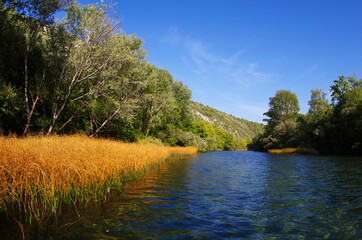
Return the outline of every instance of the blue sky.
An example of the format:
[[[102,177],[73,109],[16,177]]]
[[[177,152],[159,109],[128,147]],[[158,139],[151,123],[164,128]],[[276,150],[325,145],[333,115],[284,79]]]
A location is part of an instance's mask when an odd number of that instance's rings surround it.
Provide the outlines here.
[[[329,94],[329,86],[341,75],[355,75],[362,79],[362,1],[343,0],[339,1],[305,0],[272,1],[250,0],[188,0],[166,1],[156,0],[118,1],[114,0],[116,13],[122,20],[122,27],[126,34],[135,34],[144,40],[144,48],[147,52],[149,62],[159,67],[168,69],[175,79],[182,81],[192,92],[193,100],[241,118],[262,123],[263,113],[268,110],[269,97],[274,96],[277,90],[285,89],[294,92],[298,97],[302,114],[307,112],[311,89],[322,89]],[[96,1],[78,1],[83,4]]]

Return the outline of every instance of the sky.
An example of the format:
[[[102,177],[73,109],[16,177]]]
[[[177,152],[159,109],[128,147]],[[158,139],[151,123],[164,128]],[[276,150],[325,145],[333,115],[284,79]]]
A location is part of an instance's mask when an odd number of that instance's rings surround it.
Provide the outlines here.
[[[158,67],[167,69],[175,79],[183,82],[192,92],[192,100],[232,115],[252,121],[263,123],[263,113],[268,111],[269,98],[274,96],[277,90],[289,90],[297,95],[302,113],[306,113],[309,108],[308,104],[311,89],[321,89],[330,95],[329,87],[341,75],[356,75],[359,80],[362,76],[362,1],[356,0],[325,1],[321,0],[289,0],[285,1],[273,0],[160,0],[112,0],[116,14],[122,20],[121,27],[126,34],[134,34],[145,41],[143,48],[147,51],[148,61]],[[96,2],[80,0],[81,4]]]

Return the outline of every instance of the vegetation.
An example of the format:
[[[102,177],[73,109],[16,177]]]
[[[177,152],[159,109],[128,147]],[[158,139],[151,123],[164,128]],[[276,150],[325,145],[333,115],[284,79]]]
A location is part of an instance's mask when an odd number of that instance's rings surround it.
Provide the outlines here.
[[[193,128],[192,132],[201,138],[206,144],[206,151],[221,150],[225,150],[246,149],[248,143],[250,143],[252,138],[263,131],[264,126],[261,124],[249,121],[232,116],[219,111],[208,106],[205,106],[199,103],[191,102],[193,114]]]
[[[332,103],[329,103],[326,97],[326,93],[319,89],[311,91],[311,99],[308,104],[310,108],[307,114],[303,115],[298,113],[299,109],[299,105],[296,95],[289,91],[283,90],[277,92],[275,97],[271,97],[269,102],[270,110],[264,114],[268,117],[265,132],[257,136],[249,146],[253,150],[268,151],[274,149],[291,148],[314,149],[322,153],[343,154],[362,154],[362,144],[361,140],[362,132],[362,80],[357,80],[356,77],[347,77],[341,76],[330,86]]]
[[[272,149],[268,150],[268,153],[277,154],[318,154],[318,152],[317,151],[313,149],[297,148],[286,148],[282,149]]]
[[[169,157],[194,154],[198,150],[235,149],[239,140],[221,128],[199,122],[193,117],[191,92],[182,82],[175,80],[169,72],[147,62],[146,51],[142,48],[143,40],[136,36],[125,34],[120,27],[120,21],[113,13],[111,6],[103,3],[82,6],[75,2],[67,0],[49,0],[9,1],[0,2],[0,110],[0,186],[0,213],[5,213],[22,227],[36,224],[40,226],[59,212],[64,205],[77,205],[77,203],[98,202],[105,197],[110,188],[118,186],[127,180],[135,178],[148,169]],[[62,21],[54,21],[54,13],[64,11],[66,15]],[[119,142],[138,142],[137,145]],[[252,131],[248,130],[248,136],[252,136]],[[45,137],[31,137],[38,134]],[[207,133],[202,125],[207,125]],[[69,135],[62,137],[54,134]]]
[[[53,136],[45,137],[39,136],[22,138],[10,137],[1,137],[0,158],[0,210],[19,223],[19,226],[35,224],[42,226],[51,217],[61,211],[62,206],[71,204],[75,206],[79,203],[96,202],[104,199],[111,188],[118,187],[124,182],[135,178],[155,165],[160,163],[172,155],[183,156],[197,153],[197,148],[167,147],[150,143],[146,144],[127,143],[78,135],[73,136]]]
[[[1,1],[0,6],[0,43],[2,47],[0,51],[0,129],[5,136],[9,134],[23,135],[41,133],[49,135],[54,133],[61,134],[70,134],[79,133],[131,142],[139,141],[143,139],[157,139],[167,146],[197,146],[200,150],[231,149],[235,148],[231,135],[238,141],[252,137],[262,128],[244,120],[227,118],[227,124],[218,124],[220,131],[214,129],[218,137],[204,134],[199,128],[200,122],[194,118],[192,108],[200,108],[196,103],[191,102],[191,92],[182,82],[175,80],[167,70],[159,68],[147,62],[146,51],[142,48],[143,40],[136,36],[125,34],[120,27],[120,21],[114,16],[111,6],[102,3],[83,6],[67,0],[46,1]],[[65,11],[66,17],[61,21],[54,21],[53,15],[58,11]],[[238,125],[242,126],[236,131],[224,127]],[[215,116],[224,117],[215,111]]]

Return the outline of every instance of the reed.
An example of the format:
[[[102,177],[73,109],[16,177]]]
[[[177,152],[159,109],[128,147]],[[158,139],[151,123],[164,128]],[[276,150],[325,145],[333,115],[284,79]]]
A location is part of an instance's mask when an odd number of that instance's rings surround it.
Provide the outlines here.
[[[21,227],[24,223],[31,224],[35,222],[40,225],[52,215],[59,212],[62,204],[73,204],[101,201],[112,187],[120,186],[124,182],[136,178],[156,164],[159,164],[171,155],[188,155],[196,153],[196,148],[183,148],[167,147],[154,144],[148,144],[124,143],[112,140],[92,138],[78,135],[72,136],[35,136],[22,138],[10,137],[0,137],[0,210],[18,222]]]
[[[297,148],[286,148],[282,149],[274,149],[268,150],[269,153],[278,154],[295,154],[297,150]]]
[[[170,154],[170,156],[190,156],[196,154],[198,152],[197,148],[193,147],[168,147]]]
[[[317,151],[313,149],[303,148],[286,148],[282,149],[272,149],[268,150],[268,153],[277,154],[298,154],[315,155],[319,153]]]

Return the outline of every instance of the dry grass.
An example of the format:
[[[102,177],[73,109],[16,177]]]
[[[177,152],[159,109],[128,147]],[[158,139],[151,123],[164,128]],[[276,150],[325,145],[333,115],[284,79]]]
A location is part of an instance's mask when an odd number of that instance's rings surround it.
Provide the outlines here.
[[[287,148],[283,149],[274,149],[268,150],[269,153],[278,154],[295,154],[297,150],[297,148]]]
[[[318,152],[316,150],[303,148],[285,148],[283,149],[274,149],[268,150],[268,153],[277,154],[318,154]]]
[[[196,154],[198,150],[194,147],[168,147],[170,154],[170,156],[188,156]]]
[[[282,149],[271,149],[267,151],[269,152],[267,153],[278,154],[282,154],[283,153]]]
[[[138,176],[151,167],[162,162],[171,155],[188,155],[196,153],[196,148],[170,148],[154,144],[133,144],[103,139],[89,138],[85,136],[77,135],[73,136],[27,137],[26,138],[0,137],[0,209],[15,219],[26,218],[30,221],[40,222],[51,215],[58,212],[62,203],[71,203],[95,201],[101,200],[111,187],[120,185],[125,181]]]

